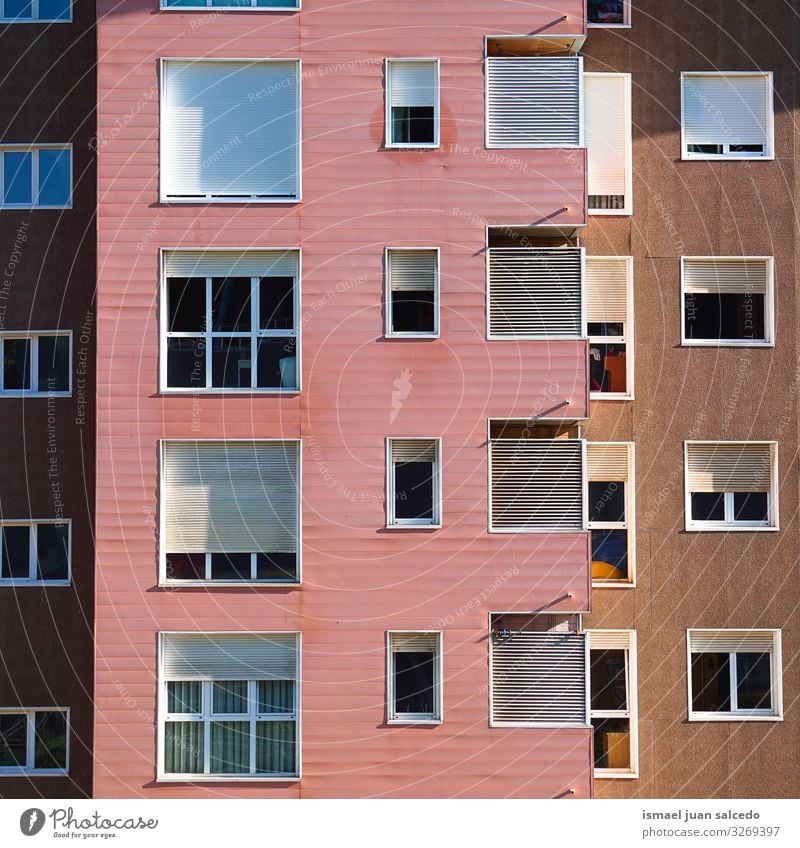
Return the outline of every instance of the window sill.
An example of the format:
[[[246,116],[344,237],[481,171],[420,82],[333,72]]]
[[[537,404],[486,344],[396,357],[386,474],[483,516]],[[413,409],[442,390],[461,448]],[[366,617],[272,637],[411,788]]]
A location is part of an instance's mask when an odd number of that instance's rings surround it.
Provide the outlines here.
[[[776,526],[738,525],[721,525],[716,524],[712,525],[686,525],[685,532],[777,532],[780,528]]]
[[[593,775],[595,779],[639,779],[639,772],[621,772],[617,773],[607,770],[595,770]]]
[[[591,585],[593,589],[613,589],[617,590],[622,589],[633,589],[637,588],[635,581],[629,582],[622,580],[617,581],[592,581]]]
[[[42,398],[55,397],[72,397],[72,391],[66,392],[28,391],[20,390],[22,391],[10,390],[8,391],[0,391],[0,398],[4,397],[9,398],[42,397]]]
[[[61,587],[71,585],[71,580],[40,580],[8,579],[0,579],[0,591],[3,587],[12,588],[35,587]]]
[[[591,217],[597,216],[604,217],[610,217],[614,216],[619,217],[630,217],[633,213],[632,209],[626,207],[623,209],[597,209],[587,208],[587,215]]]
[[[724,154],[692,154],[684,152],[681,157],[682,161],[730,161],[734,162],[741,161],[775,161],[775,154],[765,155],[752,155],[740,154],[736,155]]]
[[[595,23],[587,22],[587,28],[610,29],[631,29],[632,25],[628,23],[620,24],[611,24]]]
[[[745,340],[684,340],[680,343],[682,347],[704,347],[717,348],[722,347],[743,348],[775,348],[775,343],[770,341],[758,340],[749,341]]]
[[[440,529],[444,526],[441,522],[437,523],[413,523],[404,523],[386,524],[383,529],[390,530],[419,530]]]
[[[66,205],[42,205],[20,204],[0,204],[0,210],[30,211],[30,212],[54,210],[72,210],[72,204]]]
[[[231,394],[244,396],[249,395],[288,396],[298,395],[302,392],[300,388],[283,389],[263,388],[220,388],[161,388],[158,394],[166,396],[222,395]]]
[[[434,144],[420,144],[388,143],[384,145],[384,149],[391,150],[409,150],[413,151],[422,150],[441,150],[441,146],[438,142]]]
[[[417,725],[430,726],[443,725],[443,719],[396,719],[387,719],[387,725],[394,726],[413,726]]]
[[[278,783],[297,782],[301,779],[299,775],[273,777],[249,775],[243,776],[217,775],[201,775],[169,776],[159,775],[156,779],[157,783],[171,784],[180,783],[186,784],[205,783]]]
[[[175,198],[162,196],[158,199],[160,204],[169,206],[176,205],[260,205],[285,204],[298,204],[303,199],[299,196],[288,197],[263,198],[245,197],[195,197]]]
[[[689,713],[688,720],[692,722],[783,722],[783,716],[771,715],[751,715],[727,713]]]
[[[590,392],[590,400],[607,401],[631,401],[635,399],[633,394],[616,393],[606,392]]]
[[[383,338],[392,339],[436,339],[440,338],[440,334],[438,332],[434,333],[413,332],[403,333],[402,332],[392,333],[386,332]]]
[[[267,588],[297,588],[302,585],[300,581],[290,582],[265,581],[253,580],[227,581],[217,580],[161,580],[158,584],[159,588],[166,588],[175,589],[199,587],[232,588],[250,587]]]
[[[65,777],[69,775],[69,771],[65,769],[34,769],[18,768],[10,769],[0,768],[0,778],[5,777],[16,777],[20,776],[31,777]]]
[[[72,23],[73,21],[71,16],[67,18],[50,19],[44,18],[4,18],[0,17],[0,24],[15,24],[19,23],[34,24],[45,24]]]

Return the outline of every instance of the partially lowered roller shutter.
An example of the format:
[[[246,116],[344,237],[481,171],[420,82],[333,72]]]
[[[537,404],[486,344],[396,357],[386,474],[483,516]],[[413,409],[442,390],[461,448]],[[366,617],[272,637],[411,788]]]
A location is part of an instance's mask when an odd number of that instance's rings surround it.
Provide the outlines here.
[[[689,492],[771,492],[772,449],[770,443],[712,442],[687,443],[686,451],[687,461],[687,484]]]

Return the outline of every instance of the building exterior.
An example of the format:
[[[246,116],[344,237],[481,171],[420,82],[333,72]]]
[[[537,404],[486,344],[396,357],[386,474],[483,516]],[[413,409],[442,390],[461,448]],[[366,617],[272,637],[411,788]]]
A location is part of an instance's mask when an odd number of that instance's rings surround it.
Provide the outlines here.
[[[0,341],[3,353],[0,405],[4,438],[0,447],[0,547],[0,798],[91,796],[92,786],[95,386],[94,379],[96,229],[95,135],[95,11],[93,2],[44,0],[30,4],[6,2],[0,4],[0,52],[4,58],[0,79],[0,268]]]

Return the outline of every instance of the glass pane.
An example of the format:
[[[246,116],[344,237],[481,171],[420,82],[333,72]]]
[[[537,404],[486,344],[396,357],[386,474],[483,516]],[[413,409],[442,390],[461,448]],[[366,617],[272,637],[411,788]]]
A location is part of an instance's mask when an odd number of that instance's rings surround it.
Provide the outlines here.
[[[749,521],[767,524],[769,519],[768,500],[768,493],[749,493],[737,492],[733,494],[734,508],[734,519],[738,521]]]
[[[291,775],[296,773],[296,733],[294,721],[269,721],[256,723],[256,771],[260,774],[287,774]]]
[[[3,202],[7,204],[33,204],[32,184],[32,154],[24,152],[3,152]]]
[[[214,722],[211,726],[211,772],[215,774],[227,774],[249,772],[250,768],[250,723],[242,721],[231,721],[227,722]]]
[[[259,7],[277,7],[294,9],[299,8],[299,0],[256,0],[256,5]]]
[[[169,338],[167,344],[167,385],[171,388],[190,388],[201,389],[206,387],[205,354],[205,340],[202,336],[195,338]]]
[[[737,692],[737,704],[739,710],[752,709],[761,709],[768,710],[772,708],[771,695],[771,659],[769,654],[763,653],[736,653]]]
[[[231,553],[229,554],[213,554],[211,560],[211,575],[214,580],[251,580],[251,557],[250,553]]]
[[[68,731],[66,714],[58,711],[35,712],[35,752],[34,767],[38,769],[65,769],[67,764],[67,737]]]
[[[30,19],[32,16],[32,4],[31,0],[4,0],[2,5],[3,11],[3,17],[9,19]]]
[[[251,290],[251,281],[249,277],[232,277],[230,278],[213,278],[212,283],[212,330],[216,332],[248,332],[251,327],[250,298]]]
[[[265,277],[260,280],[259,285],[260,316],[259,323],[261,329],[270,330],[279,330],[294,329],[294,279],[290,277]]]
[[[588,515],[589,521],[616,522],[625,522],[625,485],[623,481],[590,481],[589,486],[589,494]]]
[[[592,578],[596,580],[628,580],[628,566],[627,562],[628,550],[628,537],[627,530],[591,530],[592,552]]]
[[[432,520],[433,516],[434,495],[433,474],[434,467],[432,463],[426,462],[394,463],[395,501],[395,518],[400,519],[407,519]]]
[[[37,577],[41,580],[66,580],[68,576],[69,524],[42,524],[37,526]]]
[[[227,7],[231,8],[238,7],[250,7],[251,3],[250,0],[211,0],[211,6],[216,7]]]
[[[169,774],[202,774],[204,769],[204,724],[200,721],[181,721],[179,722],[166,722],[165,727],[165,772]]]
[[[220,714],[247,713],[249,709],[248,702],[248,681],[221,681],[213,683],[213,713]]]
[[[2,530],[2,545],[3,549],[2,564],[2,578],[8,578],[25,579],[29,578],[30,548],[30,528],[26,526],[4,526]]]
[[[434,711],[434,654],[429,652],[394,652],[393,656],[394,670],[394,713],[399,714],[425,714],[432,715]]]
[[[38,391],[59,392],[69,391],[70,385],[70,359],[69,355],[70,341],[66,336],[39,337],[38,348]]]
[[[257,579],[261,580],[288,581],[295,581],[297,577],[297,553],[270,553],[257,555]]]
[[[713,340],[718,339],[763,341],[765,337],[765,298],[763,294],[746,292],[739,294],[728,293],[718,294],[702,294],[686,293],[684,305],[685,333],[687,339],[704,340]]]
[[[198,681],[169,681],[167,685],[167,713],[179,713],[200,714],[202,710],[202,683]]]
[[[204,332],[206,325],[205,301],[206,293],[206,282],[204,278],[184,278],[174,277],[167,280],[168,316],[168,331],[173,332]]]
[[[166,557],[166,573],[167,579],[184,580],[205,579],[205,554],[170,554],[168,553]]]
[[[252,359],[251,354],[251,338],[212,338],[212,386],[216,388],[251,388]]]
[[[619,337],[624,336],[624,324],[619,322],[612,323],[606,322],[590,322],[587,324],[588,336],[600,336]]]
[[[392,107],[392,136],[391,143],[398,144],[435,144],[434,106],[417,106],[415,107]]]
[[[627,718],[593,718],[592,723],[594,730],[594,765],[596,769],[631,769],[630,748],[630,724]]]
[[[725,653],[692,654],[692,698],[693,710],[697,712],[727,712],[731,710],[730,693],[730,678],[729,655]]]
[[[430,291],[399,291],[391,293],[392,303],[392,332],[435,333],[435,292]]]
[[[259,338],[258,345],[257,379],[259,388],[275,388],[296,389],[298,385],[296,349],[296,339],[292,337],[280,338]]]
[[[3,344],[4,390],[8,391],[15,390],[30,390],[30,369],[29,365],[30,353],[30,339],[4,339]]]
[[[70,6],[71,0],[39,0],[39,18],[43,20],[69,20],[70,16]]]
[[[63,206],[69,204],[71,197],[70,173],[71,151],[63,150],[44,149],[39,151],[39,193],[38,204],[46,206]]]
[[[268,680],[258,682],[258,714],[289,714],[294,713],[294,680]]]
[[[596,710],[627,710],[626,702],[627,698],[626,687],[625,650],[591,650],[591,709]]]
[[[12,714],[0,714],[0,767],[25,767],[27,752],[27,716],[23,713],[14,713]]]
[[[696,521],[724,521],[725,516],[724,503],[724,493],[716,493],[694,492],[691,495],[691,507],[692,519]]]
[[[617,393],[625,393],[627,384],[626,367],[626,344],[605,344],[591,341],[589,351],[590,377],[590,390],[594,392]]]
[[[587,7],[587,18],[588,22],[607,25],[624,23],[624,7],[623,0],[588,0]]]

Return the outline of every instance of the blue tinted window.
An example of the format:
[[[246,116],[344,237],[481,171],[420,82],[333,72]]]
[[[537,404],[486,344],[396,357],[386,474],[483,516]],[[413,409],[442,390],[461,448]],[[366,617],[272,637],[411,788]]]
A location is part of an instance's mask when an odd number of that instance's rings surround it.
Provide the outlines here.
[[[32,5],[31,0],[5,0],[3,7],[3,19],[30,19],[32,16]]]
[[[39,152],[39,192],[38,205],[49,206],[61,206],[69,204],[71,195],[70,188],[70,164],[71,154],[69,150],[54,150],[44,149]]]
[[[257,0],[256,5],[260,7],[274,7],[297,8],[299,5],[300,0]]]
[[[33,200],[32,193],[32,154],[25,152],[9,151],[3,153],[3,204],[32,204]]]
[[[70,12],[71,0],[39,0],[39,18],[43,20],[69,20],[70,16]]]

